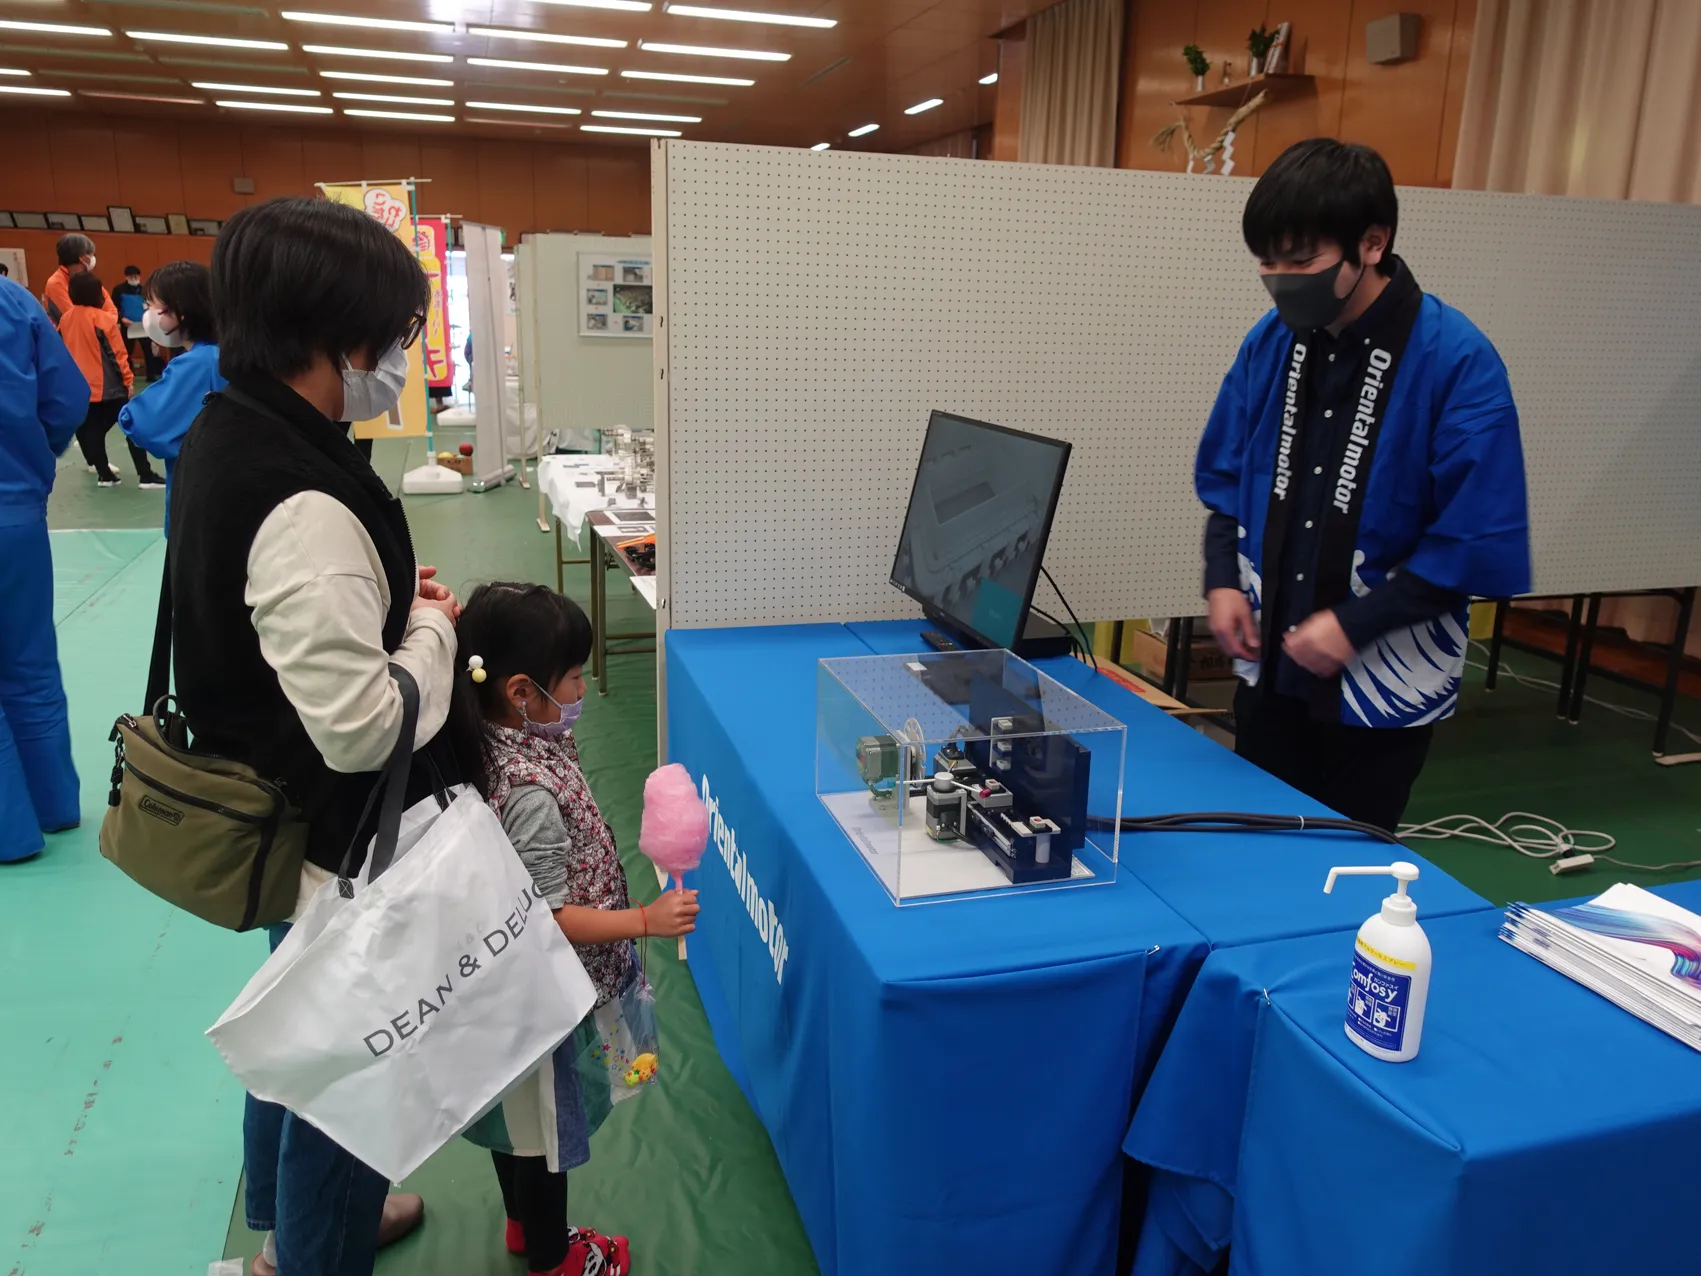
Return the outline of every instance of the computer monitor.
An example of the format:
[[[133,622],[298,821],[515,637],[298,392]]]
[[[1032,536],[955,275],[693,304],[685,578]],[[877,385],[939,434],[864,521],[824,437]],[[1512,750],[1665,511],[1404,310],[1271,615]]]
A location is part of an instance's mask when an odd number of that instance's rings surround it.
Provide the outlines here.
[[[923,606],[929,619],[969,646],[1007,648],[1023,655],[1051,654],[1057,643],[1067,652],[1067,636],[1047,624],[1046,652],[1034,649],[1029,613],[1072,445],[935,410],[931,415],[892,572],[891,583]]]

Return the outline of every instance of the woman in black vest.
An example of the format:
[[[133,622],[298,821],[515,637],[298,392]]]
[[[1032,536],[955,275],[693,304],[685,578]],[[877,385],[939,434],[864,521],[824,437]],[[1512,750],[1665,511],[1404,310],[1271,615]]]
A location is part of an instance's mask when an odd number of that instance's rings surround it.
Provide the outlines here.
[[[458,603],[415,559],[404,511],[348,438],[345,421],[383,415],[395,403],[407,375],[404,350],[421,332],[430,298],[426,276],[401,242],[360,211],[322,199],[277,199],[237,213],[214,246],[211,286],[226,391],[212,397],[184,440],[175,470],[170,551],[176,693],[199,747],[248,762],[264,776],[277,777],[310,826],[300,904],[330,877],[357,838],[362,807],[398,738],[403,707],[388,664],[407,667],[421,690],[416,748],[438,735],[449,706]],[[389,1197],[387,1180],[291,1113],[249,1097],[244,1122],[247,1224],[270,1235],[255,1276],[370,1276],[376,1247],[417,1226],[424,1207],[417,1197]],[[288,926],[271,928],[274,949]]]

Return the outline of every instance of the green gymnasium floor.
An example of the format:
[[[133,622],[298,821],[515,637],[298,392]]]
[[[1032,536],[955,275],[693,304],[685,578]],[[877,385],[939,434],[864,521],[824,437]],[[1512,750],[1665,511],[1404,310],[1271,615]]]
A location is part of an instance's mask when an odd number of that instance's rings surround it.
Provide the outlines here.
[[[38,860],[0,868],[0,948],[8,975],[0,990],[0,1260],[5,1276],[76,1276],[121,1269],[153,1276],[200,1276],[221,1258],[257,1252],[239,1209],[241,1092],[201,1034],[264,959],[263,941],[212,929],[139,892],[99,857],[95,839],[110,762],[106,732],[142,687],[162,558],[160,493],[97,489],[81,466],[65,463],[54,500],[56,619],[84,792],[85,828],[54,839]],[[572,1176],[572,1217],[604,1230],[630,1233],[643,1276],[806,1276],[816,1268],[766,1136],[720,1062],[689,975],[659,943],[649,952],[668,1052],[667,1085],[620,1109],[598,1137],[592,1164]],[[1701,856],[1701,765],[1662,769],[1648,759],[1649,725],[1591,708],[1577,729],[1555,720],[1551,695],[1509,683],[1487,696],[1474,674],[1459,718],[1442,729],[1409,817],[1536,811],[1619,837],[1619,855],[1649,863]],[[553,581],[552,540],[535,529],[536,494],[511,486],[483,495],[408,499],[418,552],[458,592],[489,578]],[[501,1249],[498,1195],[484,1154],[457,1141],[406,1185],[427,1195],[429,1220],[419,1234],[381,1256],[385,1276],[518,1276],[524,1266]],[[633,889],[648,898],[655,880],[635,850],[642,781],[655,763],[655,682],[649,657],[617,658],[613,696],[589,704],[578,729],[589,777],[625,849]],[[1505,849],[1426,843],[1423,852],[1496,903],[1594,893],[1620,878],[1648,883],[1684,876],[1603,872],[1562,879]],[[650,614],[628,589],[610,580],[614,628],[644,628]],[[424,449],[386,443],[375,460],[392,485]],[[1596,681],[1596,695],[1649,709],[1652,698]],[[1524,655],[1511,660],[1521,672],[1552,677],[1552,665]],[[1679,721],[1701,731],[1701,706],[1686,701]],[[583,601],[586,568],[569,568],[569,589]]]

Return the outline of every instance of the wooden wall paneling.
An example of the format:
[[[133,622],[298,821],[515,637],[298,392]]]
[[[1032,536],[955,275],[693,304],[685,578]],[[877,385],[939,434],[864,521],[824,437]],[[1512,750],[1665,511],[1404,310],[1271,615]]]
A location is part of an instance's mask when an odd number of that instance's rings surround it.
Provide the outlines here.
[[[1021,29],[1010,31],[998,40],[998,79],[993,131],[992,158],[1007,161],[1016,161],[1019,157],[1019,132],[1027,46],[1025,26]]]
[[[534,221],[519,230],[558,231],[583,230],[591,227],[588,193],[587,161],[582,151],[575,148],[538,143],[532,145],[534,192]],[[509,242],[517,242],[517,234],[512,234]]]
[[[209,263],[214,238],[208,237],[107,234],[94,234],[100,260],[97,271],[108,286],[121,282],[123,267],[133,264],[139,266],[145,278],[152,270],[169,261],[187,259]],[[56,243],[62,231],[0,230],[0,245],[22,249],[25,254],[30,293],[39,296],[49,275],[57,268]]]
[[[587,202],[586,227],[614,236],[650,233],[652,216],[650,188],[651,169],[649,147],[630,152],[596,152],[587,155]]]
[[[1452,33],[1450,57],[1436,169],[1436,185],[1451,187],[1453,180],[1454,166],[1461,125],[1462,109],[1470,60],[1478,0],[1457,0]]]
[[[1365,18],[1369,6],[1355,7],[1344,86],[1340,138],[1374,147],[1386,159],[1397,183],[1420,185],[1437,185],[1437,164],[1451,58],[1455,0],[1402,0],[1402,10],[1421,16],[1417,57],[1398,64],[1374,65],[1366,61]]]
[[[115,202],[110,196],[118,187],[118,170],[112,129],[103,121],[68,116],[51,124],[49,130],[56,207],[45,211],[103,214],[108,205]]]
[[[422,174],[421,146],[417,137],[386,132],[366,134],[361,137],[362,158],[359,179],[371,181],[413,177]]]
[[[518,235],[537,225],[533,162],[530,142],[479,141],[475,148],[479,187],[476,206],[464,211],[470,219],[504,228],[510,240],[517,243]]]
[[[196,215],[188,206],[183,187],[179,132],[175,127],[162,127],[142,121],[126,121],[113,124],[118,181],[105,203],[130,207],[133,213],[150,216],[164,216],[176,211]]]
[[[366,176],[360,138],[348,134],[315,128],[302,131],[303,164],[307,193],[317,193],[317,182],[361,181]]]
[[[456,214],[470,216],[478,201],[478,176],[475,149],[466,142],[443,138],[427,138],[420,142],[420,176],[430,178],[430,182],[419,187],[418,196],[419,210],[425,214]]]
[[[4,156],[0,161],[0,209],[47,212],[55,196],[55,186],[50,141],[46,129],[40,126],[40,116],[30,113],[6,121]]]
[[[241,146],[243,171],[236,175],[251,178],[255,184],[254,195],[241,197],[247,205],[278,197],[312,194],[315,190],[306,174],[302,137],[296,129],[270,126],[249,126],[242,129]]]
[[[1354,4],[1351,0],[1285,0],[1271,15],[1292,22],[1290,71],[1314,76],[1314,90],[1271,103],[1260,114],[1255,151],[1238,157],[1247,162],[1237,168],[1238,174],[1257,175],[1290,144],[1314,136],[1339,136],[1348,56],[1355,30],[1362,50],[1362,15],[1381,16],[1381,5]]]
[[[183,212],[193,218],[226,220],[247,203],[247,197],[235,194],[232,184],[233,178],[244,174],[241,135],[237,126],[221,123],[196,126],[182,133],[184,208],[163,210],[169,212]]]
[[[1199,17],[1197,0],[1178,0],[1174,3],[1136,3],[1127,26],[1119,122],[1118,167],[1178,172],[1185,168],[1185,159],[1162,154],[1151,146],[1151,137],[1178,117],[1172,100],[1191,94],[1194,81],[1181,55],[1181,48],[1195,40]],[[1193,128],[1198,129],[1208,113],[1194,110]]]

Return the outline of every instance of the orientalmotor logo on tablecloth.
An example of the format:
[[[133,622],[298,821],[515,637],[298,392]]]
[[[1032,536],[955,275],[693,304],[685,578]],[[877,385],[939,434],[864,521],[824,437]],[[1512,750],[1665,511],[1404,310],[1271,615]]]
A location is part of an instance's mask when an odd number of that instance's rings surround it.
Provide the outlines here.
[[[711,795],[710,782],[705,772],[701,784],[701,797],[711,817],[712,838],[761,941],[768,948],[777,982],[782,983],[784,968],[789,955],[789,946],[772,902],[763,895],[759,885],[750,871],[747,858],[737,847],[735,831],[722,817],[719,801]]]

